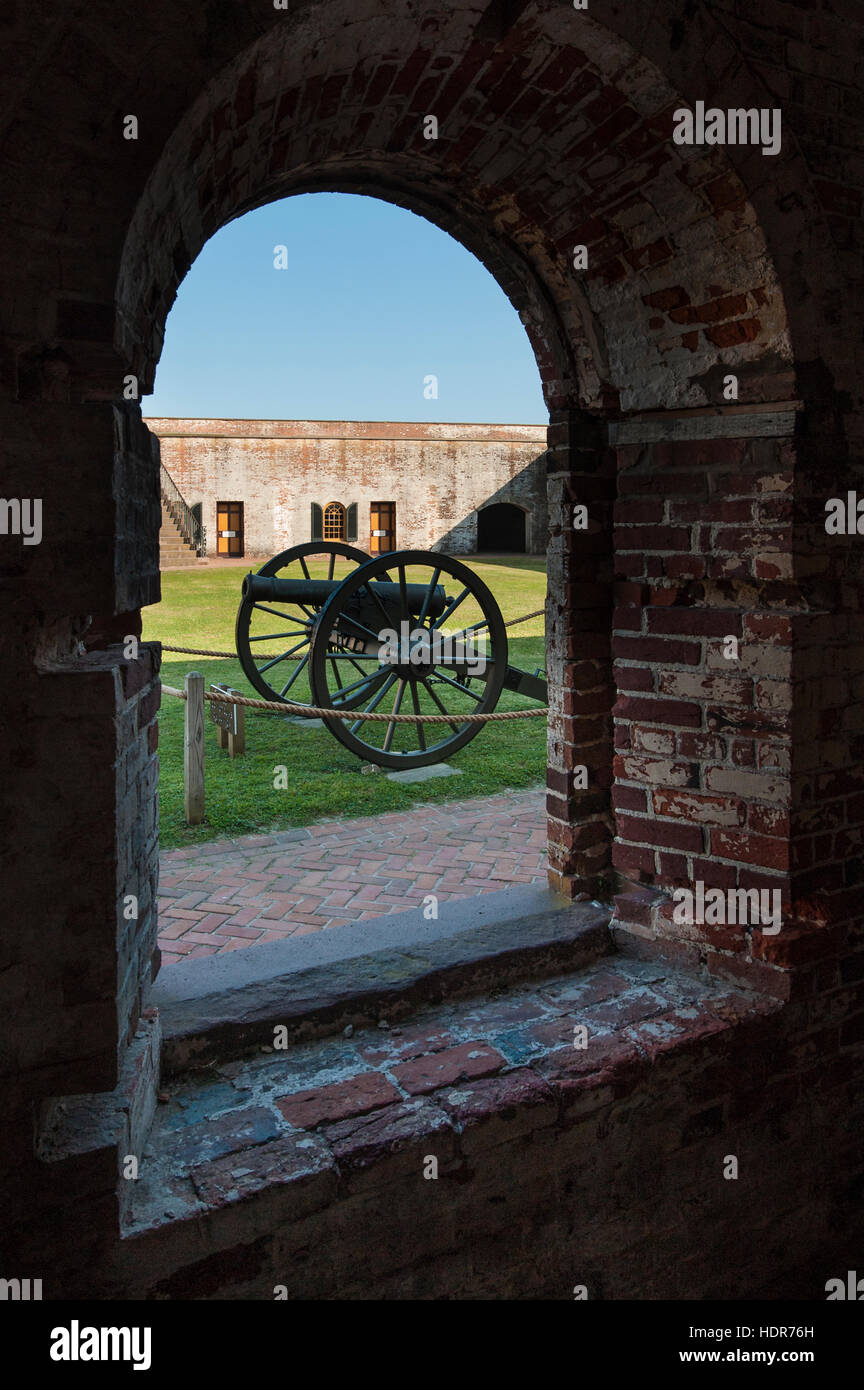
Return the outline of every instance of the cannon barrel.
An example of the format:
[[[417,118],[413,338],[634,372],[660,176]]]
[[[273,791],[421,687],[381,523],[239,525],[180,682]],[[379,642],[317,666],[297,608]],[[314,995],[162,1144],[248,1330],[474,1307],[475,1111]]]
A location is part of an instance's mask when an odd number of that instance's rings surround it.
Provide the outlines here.
[[[254,601],[278,601],[303,604],[319,609],[340,588],[341,580],[278,578],[249,573],[245,576],[242,586],[242,598]],[[371,585],[384,605],[398,605],[402,602],[400,584],[392,582],[373,581]],[[428,585],[408,583],[405,587],[410,614],[417,616],[422,609],[429,593]],[[443,585],[436,585],[426,607],[426,617],[437,618],[446,610],[448,600]]]

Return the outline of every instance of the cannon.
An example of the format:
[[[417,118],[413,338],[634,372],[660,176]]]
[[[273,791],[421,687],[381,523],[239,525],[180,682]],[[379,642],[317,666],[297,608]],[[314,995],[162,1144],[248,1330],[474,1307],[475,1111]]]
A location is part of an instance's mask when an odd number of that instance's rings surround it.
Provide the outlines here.
[[[442,762],[482,731],[482,721],[466,722],[464,715],[492,712],[505,688],[546,703],[546,680],[509,665],[506,627],[498,605],[485,583],[458,559],[434,552],[402,550],[373,557],[340,541],[312,541],[284,551],[244,577],[235,630],[237,652],[246,677],[266,700],[356,713],[356,719],[323,718],[331,733],[362,760],[393,768],[411,768]],[[388,714],[437,714],[445,717],[443,724],[370,720],[364,717],[377,711]]]

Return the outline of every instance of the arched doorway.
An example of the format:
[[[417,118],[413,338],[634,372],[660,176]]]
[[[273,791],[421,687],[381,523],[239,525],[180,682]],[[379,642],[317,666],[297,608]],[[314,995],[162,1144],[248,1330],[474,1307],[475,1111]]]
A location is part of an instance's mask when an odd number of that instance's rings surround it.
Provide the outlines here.
[[[477,553],[515,553],[524,554],[526,550],[526,517],[524,511],[516,505],[508,502],[492,503],[479,510],[477,516]]]

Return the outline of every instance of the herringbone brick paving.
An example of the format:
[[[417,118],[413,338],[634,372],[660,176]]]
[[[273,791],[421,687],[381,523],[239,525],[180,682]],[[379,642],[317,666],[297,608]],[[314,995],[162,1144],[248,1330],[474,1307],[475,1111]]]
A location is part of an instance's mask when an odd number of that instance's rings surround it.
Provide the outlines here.
[[[460,802],[423,806],[373,817],[321,823],[269,835],[255,835],[163,852],[160,863],[160,943],[163,964],[241,948],[418,907],[430,892],[442,902],[498,890],[509,884],[546,880],[545,788],[534,788]]]

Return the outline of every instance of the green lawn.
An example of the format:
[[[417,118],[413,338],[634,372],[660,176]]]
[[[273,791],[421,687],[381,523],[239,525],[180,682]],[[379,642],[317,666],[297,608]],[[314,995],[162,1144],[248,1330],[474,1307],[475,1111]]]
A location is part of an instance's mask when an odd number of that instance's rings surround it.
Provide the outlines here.
[[[201,826],[187,827],[183,820],[183,701],[164,694],[159,720],[161,847],[172,848],[216,838],[305,825],[322,818],[377,814],[417,804],[466,798],[543,783],[546,760],[546,722],[544,718],[487,725],[473,741],[447,759],[463,775],[407,786],[388,781],[384,769],[362,772],[359,760],[324,728],[301,726],[270,714],[246,711],[247,754],[233,760],[216,746],[215,726],[208,720],[206,728],[206,820]],[[164,572],[161,603],[144,611],[144,638],[170,645],[230,650],[234,648],[234,624],[245,567],[206,568]],[[546,582],[544,559],[517,556],[468,562],[493,592],[506,620],[544,606]],[[236,660],[164,654],[161,678],[168,685],[182,688],[187,671],[201,670],[207,683],[224,681],[243,693],[257,697]],[[509,632],[509,663],[533,671],[544,664],[544,629],[542,615]],[[537,703],[504,691],[497,709],[533,708]],[[286,766],[290,790],[274,790],[274,770]]]

